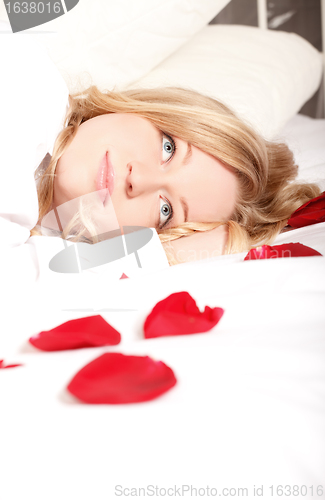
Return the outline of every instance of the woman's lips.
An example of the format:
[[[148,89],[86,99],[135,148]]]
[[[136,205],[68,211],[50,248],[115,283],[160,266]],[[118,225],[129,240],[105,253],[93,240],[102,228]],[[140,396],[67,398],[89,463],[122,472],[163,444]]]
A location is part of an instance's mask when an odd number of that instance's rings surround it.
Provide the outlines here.
[[[112,196],[114,188],[114,180],[115,172],[112,164],[109,157],[109,153],[106,152],[101,162],[97,175],[96,183],[96,187],[97,191],[100,191],[99,195],[104,205],[108,194]]]

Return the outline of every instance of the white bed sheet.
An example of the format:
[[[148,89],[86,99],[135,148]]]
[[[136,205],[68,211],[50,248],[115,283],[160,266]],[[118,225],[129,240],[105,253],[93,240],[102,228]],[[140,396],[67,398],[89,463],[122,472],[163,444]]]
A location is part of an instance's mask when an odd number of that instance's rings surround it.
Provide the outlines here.
[[[26,498],[53,500],[127,498],[133,488],[152,486],[169,487],[218,488],[218,497],[223,488],[247,488],[247,498],[254,498],[254,487],[263,487],[263,499],[271,499],[271,485],[307,485],[306,499],[323,498],[315,494],[317,486],[325,486],[325,279],[325,257],[312,257],[243,262],[245,253],[176,266],[140,277],[116,282],[113,287],[100,275],[85,274],[63,283],[62,276],[39,275],[37,280],[26,281],[17,286],[18,279],[6,284],[6,303],[1,315],[0,359],[24,363],[23,367],[0,371],[1,424],[0,429],[0,500],[15,500]],[[90,406],[79,404],[65,392],[65,387],[77,370],[102,353],[113,351],[134,354],[146,354],[163,361],[174,369],[178,385],[163,396],[149,403],[121,406]],[[205,305],[224,307],[225,313],[219,324],[209,333],[180,337],[143,340],[142,324],[155,303],[171,293],[188,290],[201,308]],[[39,352],[27,343],[28,336],[73,318],[101,313],[122,335],[122,343],[115,347],[48,353]],[[307,178],[312,170],[316,177],[325,179],[325,121],[296,116],[283,131],[301,163],[300,175]],[[276,243],[299,241],[315,248],[325,255],[325,223],[292,231],[279,236]],[[232,498],[243,498],[238,492]]]

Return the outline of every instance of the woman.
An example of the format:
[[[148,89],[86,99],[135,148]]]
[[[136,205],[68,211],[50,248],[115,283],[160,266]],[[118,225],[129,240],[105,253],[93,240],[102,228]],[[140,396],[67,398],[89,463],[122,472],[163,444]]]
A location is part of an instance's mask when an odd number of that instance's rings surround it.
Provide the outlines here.
[[[102,212],[100,216],[104,218],[106,205],[112,207],[119,225],[156,227],[171,264],[245,250],[258,245],[270,243],[285,226],[290,215],[302,204],[319,194],[319,188],[312,184],[293,183],[297,170],[292,153],[285,144],[272,143],[263,139],[224,105],[211,98],[203,96],[193,91],[176,88],[168,88],[101,93],[95,86],[71,98],[65,126],[57,138],[49,165],[43,170],[38,184],[39,224],[48,212],[69,201],[99,191],[101,196]],[[76,241],[88,236],[87,241],[96,243],[99,234],[95,215],[87,213],[81,209],[63,230],[62,237],[66,239],[71,231]],[[35,226],[30,235],[39,234],[39,229]]]

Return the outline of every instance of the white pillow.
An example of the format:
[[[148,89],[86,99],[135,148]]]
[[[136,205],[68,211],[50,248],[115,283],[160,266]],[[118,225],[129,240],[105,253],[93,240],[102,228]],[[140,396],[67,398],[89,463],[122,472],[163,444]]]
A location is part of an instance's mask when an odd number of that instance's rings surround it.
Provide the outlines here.
[[[75,90],[80,86],[78,78],[82,72],[88,72],[91,77],[83,75],[81,79],[81,86],[88,86],[92,83],[91,78],[98,86],[110,89],[117,85],[130,83],[143,76],[187,41],[219,13],[231,0],[80,0],[78,4],[68,13],[45,24],[36,27],[34,31],[51,31],[58,32],[57,36],[35,34],[38,40],[43,42],[49,50],[50,55],[65,79],[70,89]],[[0,1],[0,19],[7,20],[7,12]]]
[[[68,90],[63,79],[44,48],[35,43],[30,36],[21,34],[3,33],[7,28],[0,21],[0,51],[1,73],[0,84],[1,106],[0,135],[1,140],[0,155],[0,251],[7,247],[15,247],[26,242],[30,235],[30,230],[36,225],[38,218],[38,202],[34,176],[34,171],[47,153],[52,151],[56,137],[63,127],[68,103]]]
[[[147,75],[131,86],[150,87],[174,85],[194,89],[220,100],[232,108],[240,116],[267,138],[272,138],[316,91],[320,83],[322,72],[322,56],[312,45],[296,34],[261,29],[253,27],[230,25],[209,25]]]

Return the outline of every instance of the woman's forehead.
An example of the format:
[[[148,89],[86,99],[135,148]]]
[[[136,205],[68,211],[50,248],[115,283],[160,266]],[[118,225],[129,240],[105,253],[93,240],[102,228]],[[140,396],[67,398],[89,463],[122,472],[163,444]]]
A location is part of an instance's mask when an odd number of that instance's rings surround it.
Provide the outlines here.
[[[195,146],[191,146],[191,154],[180,177],[181,181],[179,187],[182,195],[186,200],[189,208],[188,213],[188,220],[194,222],[212,222],[218,220],[228,220],[231,216],[234,210],[237,198],[238,186],[238,180],[235,171],[227,167],[221,162],[212,156],[202,151]]]

